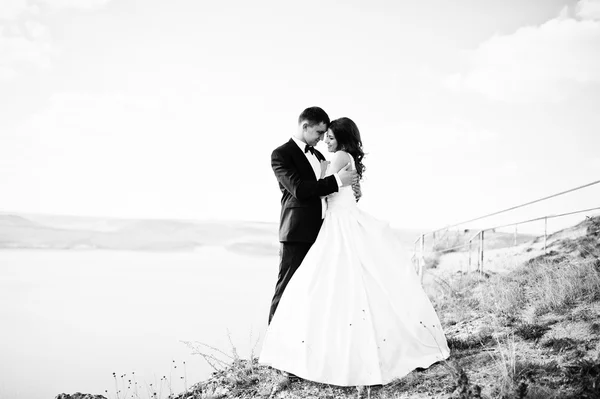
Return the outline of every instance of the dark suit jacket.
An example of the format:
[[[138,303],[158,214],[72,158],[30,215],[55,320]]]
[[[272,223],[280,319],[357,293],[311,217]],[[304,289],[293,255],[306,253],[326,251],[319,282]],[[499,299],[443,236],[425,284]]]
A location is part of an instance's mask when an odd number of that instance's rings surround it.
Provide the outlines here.
[[[329,176],[323,179],[317,180],[311,165],[303,152],[291,138],[289,141],[273,151],[271,157],[271,164],[282,193],[279,238],[279,242],[314,242],[317,236],[322,223],[322,207],[320,197],[338,191],[338,186],[334,176]],[[322,154],[315,150],[318,160],[325,160]]]

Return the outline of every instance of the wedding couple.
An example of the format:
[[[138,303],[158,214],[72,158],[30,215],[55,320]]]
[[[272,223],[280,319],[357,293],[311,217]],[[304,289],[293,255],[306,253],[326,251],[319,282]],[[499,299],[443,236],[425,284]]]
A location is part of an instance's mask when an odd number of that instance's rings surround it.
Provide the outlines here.
[[[286,376],[341,386],[383,385],[406,375],[416,368],[425,368],[449,356],[449,349],[439,320],[412,266],[402,252],[389,225],[363,212],[356,204],[361,194],[359,181],[365,171],[361,136],[355,123],[347,117],[331,121],[325,111],[318,107],[311,107],[303,111],[299,117],[297,131],[289,141],[273,151],[271,163],[282,193],[282,203],[279,237],[281,244],[279,274],[269,316],[269,325],[264,340],[259,362],[283,371]],[[326,162],[324,156],[313,147],[323,138],[333,156],[331,162]],[[394,182],[390,182],[390,195],[395,195]]]

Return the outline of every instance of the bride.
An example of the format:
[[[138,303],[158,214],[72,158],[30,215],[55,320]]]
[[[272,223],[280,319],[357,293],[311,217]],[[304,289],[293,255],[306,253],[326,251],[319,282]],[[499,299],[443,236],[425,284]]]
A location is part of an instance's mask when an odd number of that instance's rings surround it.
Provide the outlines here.
[[[351,187],[344,187],[327,197],[328,207],[319,235],[285,290],[265,336],[259,362],[312,381],[342,386],[383,385],[406,375],[416,368],[425,368],[449,356],[449,349],[439,320],[412,266],[407,262],[388,224],[373,217],[358,208]],[[322,163],[323,175],[330,175],[339,171],[350,162],[361,178],[364,172],[362,143],[359,131],[355,123],[348,118],[340,118],[331,122],[325,141],[329,151],[334,153],[331,163]]]

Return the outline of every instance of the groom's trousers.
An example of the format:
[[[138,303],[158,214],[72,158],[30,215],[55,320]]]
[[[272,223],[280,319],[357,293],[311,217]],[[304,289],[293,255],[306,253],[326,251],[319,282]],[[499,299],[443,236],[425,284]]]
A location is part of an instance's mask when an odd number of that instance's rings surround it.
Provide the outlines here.
[[[303,242],[282,242],[280,250],[280,259],[279,272],[274,296],[273,297],[269,315],[268,323],[270,323],[279,303],[282,295],[287,285],[305,257],[313,243]]]

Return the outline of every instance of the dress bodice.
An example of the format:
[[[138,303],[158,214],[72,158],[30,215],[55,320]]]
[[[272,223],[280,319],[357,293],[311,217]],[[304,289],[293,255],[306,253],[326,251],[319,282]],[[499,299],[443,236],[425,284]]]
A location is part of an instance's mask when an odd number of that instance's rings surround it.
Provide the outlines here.
[[[356,202],[353,191],[352,186],[345,186],[340,188],[339,188],[338,192],[333,193],[327,196],[327,211],[349,210],[356,208]],[[354,170],[356,169],[353,157],[350,154],[346,154],[348,157],[351,164],[351,169]],[[327,174],[331,174],[328,170]]]

